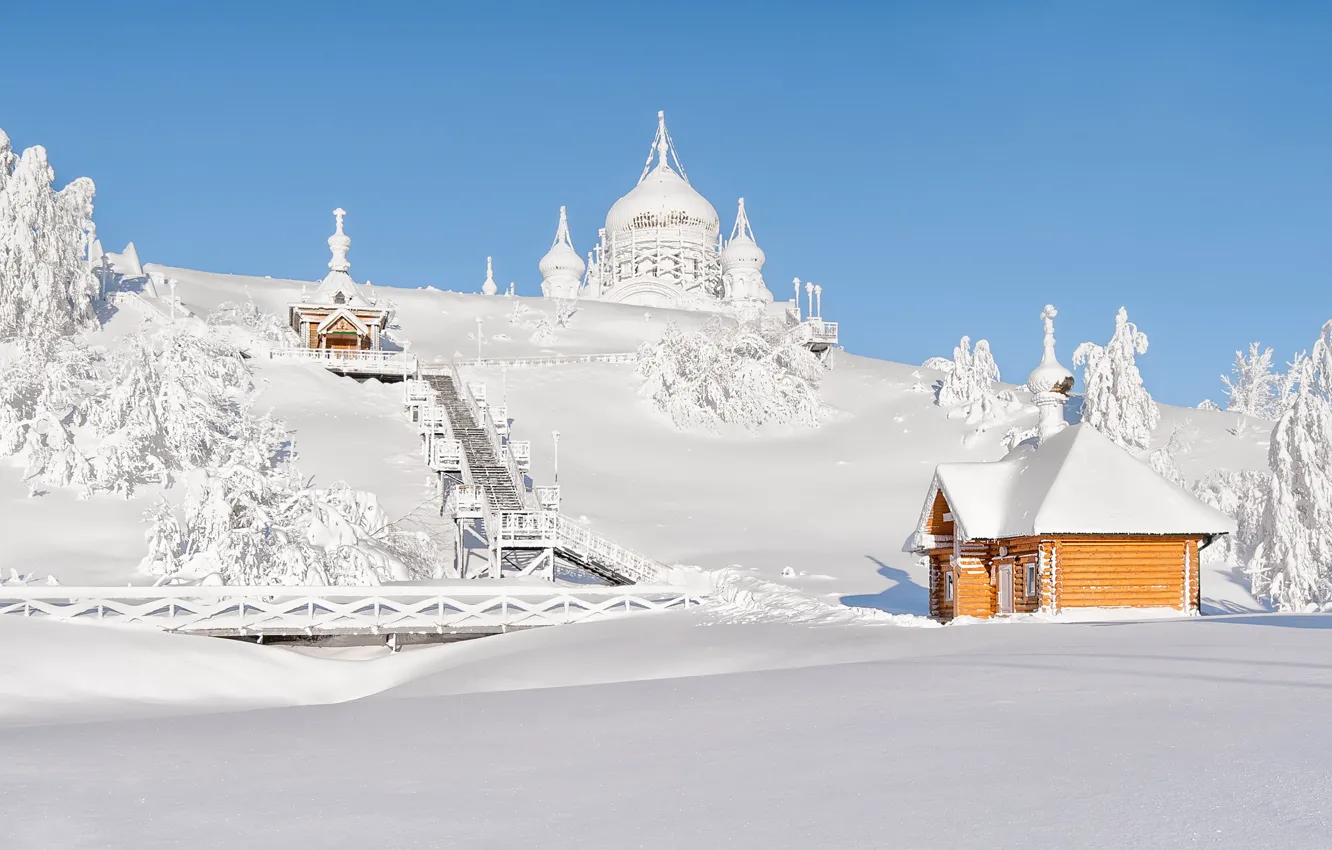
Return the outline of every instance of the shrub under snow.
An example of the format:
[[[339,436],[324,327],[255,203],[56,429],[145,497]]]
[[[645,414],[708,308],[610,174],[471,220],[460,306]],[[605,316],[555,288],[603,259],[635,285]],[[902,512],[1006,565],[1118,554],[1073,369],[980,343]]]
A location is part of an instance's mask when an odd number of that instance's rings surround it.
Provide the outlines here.
[[[644,380],[640,391],[671,417],[678,427],[700,426],[714,428],[720,423],[737,424],[751,429],[767,424],[787,423],[811,427],[818,426],[826,413],[817,389],[824,368],[806,348],[790,341],[781,323],[767,318],[755,318],[739,322],[714,316],[698,331],[686,332],[673,322],[668,322],[659,343],[646,343],[639,349],[638,375]]]

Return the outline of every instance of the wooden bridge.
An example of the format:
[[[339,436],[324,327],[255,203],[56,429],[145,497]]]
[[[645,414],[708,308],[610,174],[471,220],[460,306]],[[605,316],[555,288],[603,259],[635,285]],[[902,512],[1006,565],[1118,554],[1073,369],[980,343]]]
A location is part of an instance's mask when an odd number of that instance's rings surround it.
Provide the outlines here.
[[[682,587],[651,585],[621,587],[561,586],[539,581],[517,585],[471,582],[458,585],[390,585],[375,587],[198,586],[120,587],[0,586],[0,617],[23,617],[69,622],[132,625],[179,633],[248,639],[339,638],[362,642],[386,642],[394,646],[407,642],[454,641],[545,626],[610,619],[644,612],[682,610],[700,605],[700,596]]]

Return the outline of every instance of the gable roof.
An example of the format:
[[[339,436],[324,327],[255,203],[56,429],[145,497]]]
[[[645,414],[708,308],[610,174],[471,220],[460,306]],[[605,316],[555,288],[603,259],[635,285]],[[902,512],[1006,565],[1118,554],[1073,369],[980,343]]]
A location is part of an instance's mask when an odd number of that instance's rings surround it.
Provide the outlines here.
[[[1137,534],[1150,535],[1217,534],[1234,532],[1235,521],[1161,476],[1087,424],[1068,427],[1038,446],[1025,442],[999,462],[938,464],[916,537],[926,534],[925,524],[936,493],[943,491],[959,535],[967,539],[998,539],[1054,534]]]
[[[359,333],[369,335],[370,331],[367,325],[348,308],[340,306],[323,319],[317,327],[317,333],[324,333],[335,324],[338,319],[345,318],[354,326]]]

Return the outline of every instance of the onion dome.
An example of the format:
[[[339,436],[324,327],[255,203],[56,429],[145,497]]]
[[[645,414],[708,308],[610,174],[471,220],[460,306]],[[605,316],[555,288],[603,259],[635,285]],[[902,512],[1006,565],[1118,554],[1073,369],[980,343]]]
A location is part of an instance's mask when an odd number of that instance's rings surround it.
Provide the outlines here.
[[[654,148],[658,162],[655,168],[651,168],[651,154],[648,164],[637,185],[611,207],[606,220],[606,230],[612,234],[619,231],[658,228],[696,227],[715,231],[719,229],[719,217],[714,207],[690,185],[676,155],[675,160],[679,173],[668,163],[674,152],[665,128],[664,113],[659,113],[659,122]]]
[[[1043,357],[1039,365],[1030,373],[1027,383],[1027,389],[1034,394],[1056,392],[1066,396],[1071,391],[1074,381],[1072,372],[1058,362],[1054,351],[1055,343],[1053,321],[1058,311],[1051,305],[1046,305],[1041,314],[1045,332]]]
[[[495,295],[499,289],[493,278],[492,257],[487,257],[487,270],[486,277],[482,285],[481,290],[482,294],[489,295]]]
[[[572,245],[567,220],[566,208],[561,206],[559,224],[556,236],[551,248],[539,263],[539,270],[543,278],[547,280],[558,277],[571,277],[581,280],[586,268],[584,261],[578,254]]]
[[[766,255],[756,242],[746,214],[744,199],[740,197],[738,207],[736,222],[731,236],[721,254],[724,269],[740,268],[761,270],[766,260]]]

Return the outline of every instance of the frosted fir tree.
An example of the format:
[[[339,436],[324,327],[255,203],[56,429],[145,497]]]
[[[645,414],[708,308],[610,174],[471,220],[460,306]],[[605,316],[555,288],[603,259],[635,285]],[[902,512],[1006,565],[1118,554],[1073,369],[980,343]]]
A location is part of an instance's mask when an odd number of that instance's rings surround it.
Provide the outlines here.
[[[29,148],[15,161],[7,138],[0,133],[0,258],[0,338],[70,333],[95,323],[94,301],[99,287],[86,259],[94,237],[92,218],[93,183],[85,178],[76,179],[58,193],[53,188],[54,173],[41,146]]]
[[[1247,356],[1237,350],[1231,376],[1222,376],[1228,399],[1227,410],[1240,414],[1239,430],[1243,429],[1249,418],[1269,419],[1278,416],[1284,399],[1283,377],[1272,372],[1271,364],[1273,352],[1271,348],[1261,351],[1259,343],[1255,342],[1250,344]]]
[[[1087,341],[1079,345],[1073,356],[1074,366],[1084,366],[1085,395],[1082,407],[1082,421],[1093,426],[1111,440],[1124,447],[1142,450],[1146,449],[1160,416],[1159,408],[1145,388],[1136,363],[1136,356],[1148,351],[1148,337],[1128,320],[1126,310],[1121,307],[1117,314],[1115,331],[1109,343],[1103,347]]]
[[[1332,602],[1332,407],[1328,393],[1329,374],[1323,364],[1329,361],[1327,338],[1332,326],[1329,322],[1310,359],[1303,360],[1293,397],[1274,427],[1269,448],[1270,481],[1269,496],[1263,519],[1262,540],[1249,567],[1254,595],[1268,598],[1282,610],[1303,610]]]
[[[681,428],[696,426],[712,429],[725,422],[753,429],[766,424],[789,424],[806,427],[818,427],[826,413],[817,389],[824,369],[815,356],[801,346],[790,341],[780,321],[757,317],[738,322],[716,317],[694,332],[686,332],[668,320],[661,341],[640,346],[637,371],[643,381],[640,391]]]
[[[1195,409],[1215,412],[1221,409],[1217,404],[1209,399],[1205,399],[1197,405]]]

